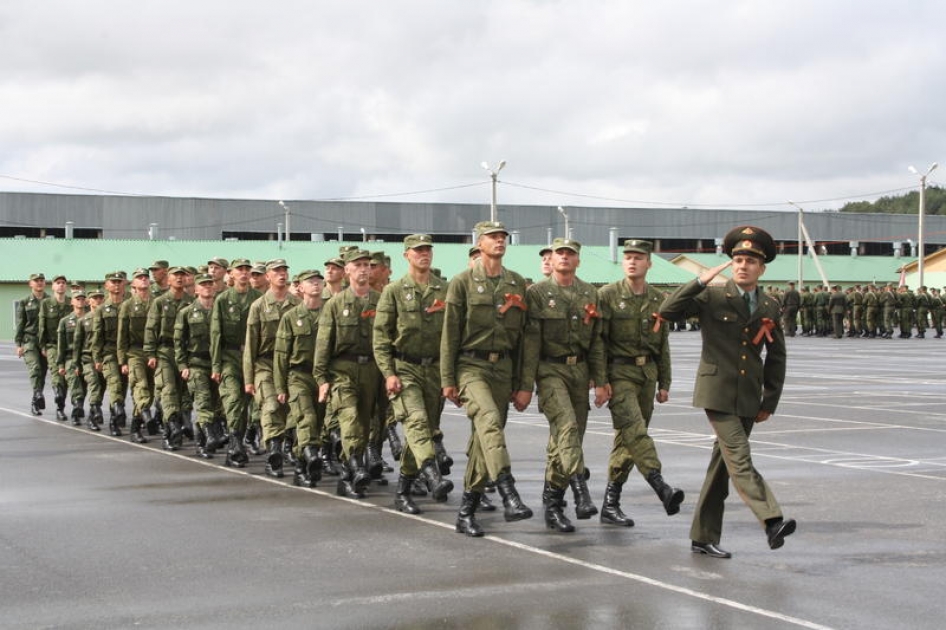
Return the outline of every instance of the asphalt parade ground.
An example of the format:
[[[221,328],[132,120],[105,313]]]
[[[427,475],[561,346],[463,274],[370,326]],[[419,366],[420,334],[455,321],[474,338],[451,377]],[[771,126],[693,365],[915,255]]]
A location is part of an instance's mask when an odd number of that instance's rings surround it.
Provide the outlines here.
[[[326,477],[315,490],[264,477],[261,456],[241,471],[195,457],[191,442],[175,454],[162,451],[157,437],[145,446],[55,422],[50,388],[43,417],[31,416],[26,369],[9,344],[0,344],[0,621],[3,628],[461,628],[465,629],[614,628],[943,628],[946,557],[946,340],[789,339],[789,376],[777,414],[752,432],[753,459],[798,529],[781,550],[769,551],[762,529],[736,494],[730,495],[721,546],[734,554],[728,561],[693,555],[689,546],[689,525],[713,441],[703,413],[689,406],[700,342],[698,332],[672,334],[674,377],[670,403],[658,406],[652,426],[668,482],[687,492],[680,514],[668,518],[650,488],[636,471],[624,488],[622,506],[637,524],[628,529],[575,520],[571,494],[567,511],[579,531],[558,535],[545,530],[541,502],[547,425],[534,406],[522,414],[511,411],[507,432],[517,486],[536,517],[505,524],[501,511],[477,514],[488,535],[476,540],[454,532],[469,427],[463,411],[448,404],[443,421],[447,447],[457,461],[451,477],[458,486],[446,504],[418,498],[423,515],[409,517],[393,510],[394,485],[372,488],[363,502],[336,497],[334,478]],[[600,508],[612,433],[607,410],[594,410],[584,444],[592,494]]]

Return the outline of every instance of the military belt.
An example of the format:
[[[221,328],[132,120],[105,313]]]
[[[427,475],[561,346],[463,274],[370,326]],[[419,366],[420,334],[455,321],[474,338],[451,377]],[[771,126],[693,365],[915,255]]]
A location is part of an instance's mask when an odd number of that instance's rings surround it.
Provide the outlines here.
[[[504,351],[492,351],[470,350],[462,351],[461,355],[468,357],[487,361],[491,363],[496,363],[507,358],[508,353]]]
[[[612,357],[609,361],[610,364],[619,365],[631,365],[642,366],[653,361],[652,355],[641,355],[634,357]]]
[[[294,371],[301,371],[309,373],[313,372],[313,366],[312,362],[303,362],[303,363],[292,365],[290,369]]]
[[[335,357],[336,360],[348,361],[360,364],[367,364],[374,361],[373,355],[342,354]]]
[[[542,361],[551,363],[569,365],[575,365],[585,361],[585,356],[581,353],[576,355],[548,356],[543,355],[541,358]]]
[[[424,366],[429,366],[439,362],[439,356],[432,356],[424,357],[408,355],[400,352],[395,352],[394,354],[395,358],[417,365]]]
[[[208,360],[212,359],[209,352],[191,352],[191,358],[195,359]]]

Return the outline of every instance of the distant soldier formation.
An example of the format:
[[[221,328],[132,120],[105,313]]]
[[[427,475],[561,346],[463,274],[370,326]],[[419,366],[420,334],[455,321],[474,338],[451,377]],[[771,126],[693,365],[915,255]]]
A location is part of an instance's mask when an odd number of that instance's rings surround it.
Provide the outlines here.
[[[712,326],[704,325],[703,360],[714,363],[713,379],[702,368],[693,405],[704,408],[718,439],[692,526],[692,551],[714,557],[731,556],[718,547],[729,478],[756,515],[773,550],[797,527],[783,515],[749,458],[749,429],[774,413],[785,376],[785,334],[822,335],[847,327],[849,336],[892,336],[894,324],[921,337],[930,326],[942,337],[944,304],[938,291],[911,293],[865,287],[843,293],[804,289],[765,294],[758,281],[775,252],[769,234],[745,225],[727,234],[725,250],[732,260],[667,296],[646,282],[654,244],[636,238],[623,242],[623,279],[598,289],[580,278],[581,243],[559,237],[540,252],[542,278],[537,284],[503,265],[509,233],[501,222],[478,222],[468,267],[447,281],[433,265],[434,243],[428,234],[412,234],[403,239],[407,274],[391,281],[391,260],[382,253],[347,245],[319,268],[291,274],[286,260],[211,259],[197,268],[156,260],[148,267],[107,273],[100,288],[71,287],[65,275],[53,277],[50,296],[43,273],[29,276],[30,295],[18,302],[15,343],[30,375],[32,414],[43,414],[48,374],[57,419],[142,442],[157,438],[165,450],[177,451],[190,441],[195,456],[242,469],[256,457],[269,477],[291,476],[297,486],[314,487],[331,476],[338,495],[359,499],[385,485],[395,468],[381,456],[385,441],[398,468],[392,504],[403,513],[422,513],[422,498],[445,503],[455,488],[441,415],[446,401],[464,409],[470,422],[455,531],[475,538],[485,534],[476,513],[498,510],[488,495],[498,491],[505,521],[529,520],[534,512],[520,496],[505,432],[509,406],[524,412],[534,396],[550,427],[542,499],[545,528],[561,534],[577,531],[566,510],[569,489],[576,518],[622,528],[635,525],[622,506],[622,490],[635,466],[668,516],[679,513],[685,492],[664,480],[664,466],[648,431],[656,403],[668,402],[671,382],[669,333],[675,323],[713,314]],[[591,404],[609,407],[614,433],[600,512],[591,494],[583,444]],[[725,287],[708,287],[709,280],[731,264],[734,276]]]

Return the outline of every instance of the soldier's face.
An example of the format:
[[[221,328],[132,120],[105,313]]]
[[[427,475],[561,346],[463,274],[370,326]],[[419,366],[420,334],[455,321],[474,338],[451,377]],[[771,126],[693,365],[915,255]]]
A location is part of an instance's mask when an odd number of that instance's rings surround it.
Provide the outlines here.
[[[38,279],[36,280],[30,280],[29,285],[34,292],[38,293],[44,291],[46,286],[46,282],[45,279]]]
[[[321,296],[323,289],[323,280],[317,277],[314,277],[304,280],[301,284],[303,290],[306,297],[311,298]]]
[[[67,283],[65,279],[60,278],[53,282],[53,291],[56,293],[61,295],[65,293],[67,288]]]
[[[553,269],[552,262],[552,255],[553,254],[549,253],[542,256],[540,266],[540,270],[542,275],[546,276],[550,275]]]
[[[209,263],[208,268],[209,273],[214,278],[215,282],[221,281],[227,273],[227,269],[218,264],[214,263]]]
[[[168,270],[163,268],[153,268],[150,270],[155,282],[159,283],[164,281],[164,280],[168,275]]]
[[[143,290],[150,288],[150,276],[136,276],[133,280],[132,285],[134,289]]]
[[[86,297],[76,297],[71,299],[71,304],[75,312],[80,312],[85,310],[86,302]]]
[[[92,310],[96,308],[101,305],[104,300],[104,297],[93,297],[88,299],[89,304]]]
[[[624,272],[628,279],[633,280],[637,280],[644,279],[652,264],[650,257],[646,254],[638,252],[628,252],[624,254],[623,265]]]
[[[422,246],[409,249],[403,254],[411,267],[423,270],[429,270],[432,263],[433,255],[433,250],[431,246]]]
[[[230,270],[229,272],[234,284],[241,286],[245,286],[249,283],[251,267],[245,266],[241,266]]]
[[[264,290],[267,286],[267,279],[265,274],[259,273],[250,273],[250,283],[252,287],[258,290]]]
[[[197,295],[201,298],[212,298],[215,293],[215,286],[213,282],[203,282],[197,285],[196,290]]]
[[[752,255],[738,254],[733,256],[732,273],[733,279],[738,286],[744,290],[749,291],[754,290],[758,284],[759,278],[764,274],[765,266],[761,258]]]
[[[490,257],[501,257],[505,254],[506,248],[507,234],[503,232],[493,232],[495,233],[485,234],[480,237],[477,244],[479,245],[482,255]]]
[[[171,287],[179,289],[184,287],[185,285],[187,274],[183,273],[174,273],[169,276],[170,279],[169,283]]]
[[[284,267],[279,267],[266,271],[270,286],[280,288],[285,287],[288,283],[288,268]]]
[[[349,280],[351,284],[362,286],[367,283],[368,283],[370,275],[370,263],[368,259],[359,259],[347,264]]]
[[[124,282],[120,280],[108,280],[106,284],[108,288],[108,292],[113,295],[116,295],[124,292]]]
[[[345,274],[344,269],[333,264],[329,264],[325,266],[325,280],[328,282],[337,282],[343,279]]]
[[[552,259],[551,264],[552,268],[555,272],[562,273],[573,272],[580,265],[580,257],[578,253],[568,248],[558,248],[552,254]]]

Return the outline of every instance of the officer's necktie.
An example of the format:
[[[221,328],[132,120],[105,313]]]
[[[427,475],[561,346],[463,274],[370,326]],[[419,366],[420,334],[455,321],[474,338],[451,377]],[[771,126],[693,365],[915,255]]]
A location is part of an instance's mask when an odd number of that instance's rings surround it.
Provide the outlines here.
[[[751,296],[749,292],[743,292],[743,298],[745,302],[750,315],[753,313],[752,301]]]

